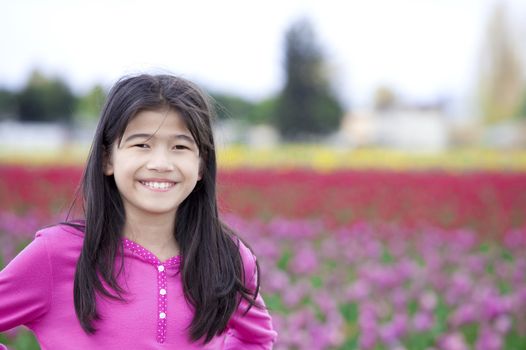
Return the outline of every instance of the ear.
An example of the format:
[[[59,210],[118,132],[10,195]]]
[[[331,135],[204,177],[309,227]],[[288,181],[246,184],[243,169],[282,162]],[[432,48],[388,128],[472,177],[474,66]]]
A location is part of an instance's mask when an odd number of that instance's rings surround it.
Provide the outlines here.
[[[112,161],[111,156],[105,149],[103,157],[103,171],[106,176],[110,176],[114,174],[113,162]]]

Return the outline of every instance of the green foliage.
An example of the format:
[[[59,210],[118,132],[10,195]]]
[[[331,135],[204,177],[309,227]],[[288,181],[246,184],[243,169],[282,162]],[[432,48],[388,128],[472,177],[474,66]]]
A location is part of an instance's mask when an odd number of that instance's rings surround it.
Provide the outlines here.
[[[410,300],[407,306],[407,313],[412,316],[415,315],[419,308],[418,301],[413,299],[411,300]]]
[[[14,116],[16,113],[16,97],[15,93],[14,93],[9,90],[2,88],[0,88],[0,119],[3,119],[7,117]]]
[[[436,320],[435,324],[433,328],[433,333],[437,335],[443,333],[447,329],[448,325],[448,317],[451,312],[444,299],[442,296],[439,296],[438,301],[437,307],[435,313]]]
[[[395,260],[394,256],[391,254],[387,247],[384,246],[382,249],[382,253],[381,258],[382,263],[387,264],[387,265],[391,264],[396,261]]]
[[[259,102],[255,104],[253,109],[251,111],[247,116],[248,122],[252,124],[272,124],[272,121],[276,112],[277,97],[270,97]]]
[[[353,350],[358,349],[358,336],[353,336],[355,337],[349,337],[345,342],[340,348],[337,349],[341,350]]]
[[[349,323],[352,323],[357,322],[359,313],[359,309],[357,304],[352,302],[348,303],[347,303],[340,306],[340,311],[345,320]]]
[[[252,102],[243,98],[238,96],[220,93],[216,93],[211,95],[215,101],[215,106],[218,118],[222,120],[231,119],[239,120],[247,122],[249,124],[270,124],[276,108],[276,97],[271,97],[258,102]]]
[[[292,257],[292,252],[289,250],[284,250],[280,258],[277,263],[278,268],[285,271],[287,270],[287,267],[289,262]]]
[[[265,302],[268,309],[279,313],[286,314],[288,311],[287,307],[283,304],[282,299],[279,294],[269,294],[264,297]]]
[[[26,84],[19,92],[0,88],[0,119],[11,117],[24,121],[71,121],[73,117],[78,121],[89,121],[96,120],[99,115],[107,95],[105,89],[100,85],[93,86],[85,95],[75,96],[65,81],[58,78],[49,78],[36,69],[31,75]],[[255,102],[227,93],[211,93],[213,98],[218,118],[223,120],[232,119],[243,121],[249,124],[271,124],[276,111],[277,97],[271,97]]]
[[[475,323],[472,323],[461,326],[460,329],[466,340],[469,344],[474,344],[476,341],[478,337],[479,331],[479,325]]]
[[[304,139],[311,136],[318,136],[327,134],[337,129],[341,120],[343,113],[342,107],[331,90],[329,79],[325,65],[323,52],[316,42],[313,29],[308,20],[300,20],[294,24],[286,34],[285,43],[285,61],[286,83],[277,103],[275,124],[285,138],[291,140]]]
[[[215,100],[216,104],[216,110],[218,118],[223,120],[230,119],[246,119],[248,114],[250,113],[254,107],[253,103],[238,96],[220,93],[215,93],[210,96]]]
[[[313,275],[310,279],[311,284],[313,289],[321,289],[323,286],[323,279],[318,275]]]
[[[39,350],[40,347],[33,333],[26,328],[20,327],[20,329],[17,333],[14,339],[9,338],[1,334],[0,335],[0,344],[7,345],[9,349],[22,350]]]
[[[101,85],[95,85],[84,95],[79,97],[76,104],[75,116],[79,119],[84,120],[95,120],[99,115],[106,97],[106,92]]]
[[[526,335],[522,334],[520,334],[515,330],[513,330],[507,334],[505,338],[505,342],[504,349],[526,349]]]
[[[66,83],[62,80],[58,78],[48,78],[38,71],[34,71],[26,85],[18,95],[18,113],[21,121],[53,121],[58,120],[67,121],[71,120],[75,104],[75,97]]]
[[[433,344],[436,343],[436,336],[430,332],[420,332],[411,334],[405,338],[404,337],[403,343],[406,349],[422,350],[432,348]]]

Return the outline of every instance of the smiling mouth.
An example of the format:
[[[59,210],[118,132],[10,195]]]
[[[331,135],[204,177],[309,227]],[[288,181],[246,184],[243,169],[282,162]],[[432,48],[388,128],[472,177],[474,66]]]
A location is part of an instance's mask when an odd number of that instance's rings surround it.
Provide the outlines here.
[[[175,186],[176,183],[172,182],[154,182],[142,181],[138,181],[142,184],[147,187],[151,189],[160,190],[166,190]]]

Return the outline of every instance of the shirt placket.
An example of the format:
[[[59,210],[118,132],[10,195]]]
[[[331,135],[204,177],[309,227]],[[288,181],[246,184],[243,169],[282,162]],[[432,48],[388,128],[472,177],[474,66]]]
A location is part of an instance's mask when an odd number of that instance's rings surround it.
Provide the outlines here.
[[[158,275],[158,318],[157,337],[157,342],[162,343],[166,340],[167,316],[167,286],[166,269],[163,264],[159,264],[157,267],[158,272],[157,277]]]
[[[177,266],[179,262],[179,257],[173,257],[167,260],[163,263],[152,253],[138,244],[126,238],[124,242],[125,247],[129,248],[132,252],[138,255],[147,262],[155,267],[157,271],[157,298],[158,302],[157,307],[157,334],[156,338],[159,343],[165,343],[167,332],[167,320],[168,316],[167,311],[167,297],[168,293],[167,282],[167,267]]]

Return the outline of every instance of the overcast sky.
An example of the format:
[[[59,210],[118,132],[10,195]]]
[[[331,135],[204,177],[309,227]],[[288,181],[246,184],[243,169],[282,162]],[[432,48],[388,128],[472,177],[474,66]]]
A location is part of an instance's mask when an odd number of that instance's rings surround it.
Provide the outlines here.
[[[22,86],[33,67],[64,77],[77,92],[82,92],[98,81],[107,86],[124,74],[142,71],[169,71],[194,80],[212,90],[222,90],[255,99],[262,98],[278,91],[284,82],[283,65],[283,34],[293,21],[303,16],[311,17],[320,42],[325,49],[336,86],[343,101],[348,105],[366,104],[376,87],[381,84],[390,85],[408,99],[430,100],[443,96],[462,96],[468,94],[473,86],[487,19],[497,0],[316,0],[248,1],[238,0],[204,1],[150,0],[146,1],[106,0],[79,1],[75,0],[0,0],[0,85],[15,88]],[[526,0],[508,0],[515,18],[526,18]]]

